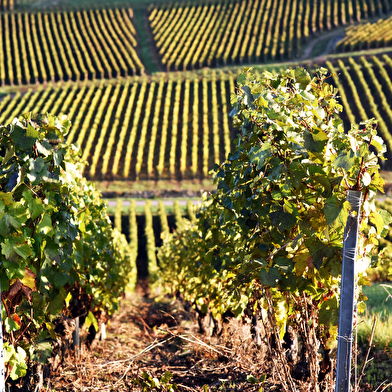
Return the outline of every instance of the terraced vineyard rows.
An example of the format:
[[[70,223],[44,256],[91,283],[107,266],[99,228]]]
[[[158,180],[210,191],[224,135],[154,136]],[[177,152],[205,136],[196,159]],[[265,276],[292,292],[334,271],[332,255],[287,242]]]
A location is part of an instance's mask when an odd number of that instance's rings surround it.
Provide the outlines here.
[[[239,64],[293,58],[301,52],[302,45],[314,34],[356,21],[384,14],[392,10],[392,0],[320,0],[316,1],[310,0],[242,0],[238,2],[227,0],[221,0],[213,4],[189,5],[179,4],[163,6],[159,4],[150,10],[149,18],[153,36],[162,61],[168,70],[184,70],[224,64]]]
[[[89,10],[64,12],[8,13],[0,13],[0,30],[2,35],[0,41],[0,84],[4,85],[41,83],[49,81],[90,80],[140,74],[144,74],[144,67],[139,58],[137,50],[136,32],[132,23],[132,9],[104,9],[102,10]]]
[[[81,146],[83,159],[89,162],[84,174],[91,179],[173,179],[209,177],[208,173],[216,163],[223,161],[228,154],[235,132],[227,117],[229,109],[230,93],[234,86],[235,75],[231,73],[214,72],[200,77],[195,75],[183,78],[171,75],[167,79],[160,77],[150,79],[144,78],[131,78],[120,82],[98,81],[94,83],[66,83],[62,88],[49,84],[48,88],[35,91],[31,88],[23,94],[19,93],[5,96],[0,103],[0,123],[7,123],[30,108],[37,112],[67,113],[73,125],[67,139],[71,143],[76,142]]]

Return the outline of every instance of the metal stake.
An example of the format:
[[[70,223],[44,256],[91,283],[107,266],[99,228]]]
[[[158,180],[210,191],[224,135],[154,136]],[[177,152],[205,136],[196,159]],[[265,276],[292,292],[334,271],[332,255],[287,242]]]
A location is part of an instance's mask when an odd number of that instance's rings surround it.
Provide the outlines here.
[[[349,392],[350,388],[351,356],[352,343],[353,339],[352,335],[353,327],[354,301],[355,277],[355,262],[357,251],[360,209],[362,202],[362,192],[349,190],[347,195],[347,199],[351,206],[351,211],[348,217],[344,234],[341,284],[340,303],[339,317],[338,336],[336,385],[335,392]]]

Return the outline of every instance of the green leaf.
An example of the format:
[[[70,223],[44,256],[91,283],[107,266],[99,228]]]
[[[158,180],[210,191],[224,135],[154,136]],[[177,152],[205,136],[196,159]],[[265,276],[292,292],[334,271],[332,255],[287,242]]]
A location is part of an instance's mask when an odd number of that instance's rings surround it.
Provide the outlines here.
[[[289,214],[292,216],[298,216],[298,210],[295,205],[291,203],[286,199],[285,198],[283,208],[284,212]]]
[[[378,213],[382,218],[384,223],[384,227],[391,225],[392,221],[392,216],[390,212],[386,210],[382,209],[378,211]]]
[[[271,222],[275,229],[279,230],[280,233],[282,233],[286,230],[290,230],[296,223],[297,221],[295,216],[288,213],[284,212],[282,208],[268,215],[270,216]]]
[[[266,142],[261,145],[251,149],[249,153],[249,163],[257,165],[257,170],[259,170],[264,167],[266,159],[272,156],[271,149],[271,144],[268,142]]]
[[[347,172],[355,166],[356,161],[355,157],[355,153],[350,149],[349,151],[344,151],[340,153],[338,157],[334,160],[333,165],[335,169],[342,168]]]
[[[22,226],[18,219],[14,216],[12,209],[9,213],[4,214],[0,222],[0,233],[3,237],[7,237],[10,233],[11,235],[11,230],[9,229],[13,228],[17,230],[20,230]]]
[[[325,173],[321,174],[316,174],[310,177],[313,181],[321,185],[324,189],[324,192],[323,190],[322,194],[324,197],[328,197],[331,196],[332,191],[331,188],[331,184],[328,177]]]
[[[244,84],[244,83],[246,80],[246,74],[244,73],[240,73],[237,78],[237,82],[240,84]]]
[[[39,131],[35,130],[32,126],[28,126],[27,130],[21,127],[17,125],[16,124],[13,130],[10,135],[11,139],[17,147],[22,149],[25,150],[29,150],[32,148],[39,137]]]
[[[384,219],[383,215],[380,214],[380,212],[371,212],[369,216],[369,218],[370,222],[374,224],[376,228],[378,236],[379,234],[380,236],[384,228]]]
[[[17,380],[17,379],[26,375],[27,367],[27,365],[25,361],[26,357],[27,356],[25,351],[19,346],[16,351],[13,355],[12,359],[8,362],[13,365],[12,366],[12,370],[11,371],[10,376],[12,380]]]
[[[9,260],[14,262],[18,261],[18,255],[25,260],[29,257],[32,253],[30,246],[23,241],[23,237],[12,237],[10,238],[5,238],[3,243],[1,244],[2,250],[2,254]]]
[[[49,322],[45,322],[45,325],[49,333],[50,337],[54,340],[57,338],[54,328],[54,327],[53,323]]]
[[[304,241],[308,249],[314,265],[316,269],[320,269],[322,265],[325,258],[328,259],[334,255],[334,250],[327,244],[323,242],[316,238],[311,238]]]
[[[5,156],[2,158],[1,162],[1,166],[5,167],[5,166],[9,161],[15,154],[15,146],[11,144],[8,148],[6,148]],[[1,160],[1,156],[0,158]]]
[[[11,192],[6,192],[8,193],[2,192],[0,190],[0,200],[2,200],[3,201],[5,205],[12,205],[13,201],[13,196]]]
[[[56,271],[53,281],[57,287],[62,287],[66,285],[69,282],[70,278],[69,274],[65,272],[63,272],[61,273]]]
[[[384,140],[379,136],[375,135],[373,135],[371,143],[371,145],[375,147],[378,152],[383,151],[385,148]]]
[[[36,361],[42,364],[46,364],[48,360],[51,356],[53,352],[53,349],[51,343],[47,341],[41,341],[33,345],[33,350],[30,350],[30,358],[34,361]]]
[[[326,144],[328,140],[328,138],[326,134],[322,131],[316,131],[313,133],[311,133],[307,130],[305,130],[303,135],[304,139],[304,147],[309,151],[313,152],[322,153]]]
[[[302,91],[301,90],[300,95],[307,100],[311,101],[312,103],[315,99],[315,96],[309,92],[307,91]]]
[[[42,204],[42,200],[38,198],[33,198],[32,194],[30,190],[27,190],[23,192],[23,197],[27,200],[28,204],[30,215],[31,220],[34,220],[44,212],[44,208]]]
[[[369,173],[368,172],[364,172],[362,178],[363,185],[366,186],[370,185],[371,181],[371,177]]]
[[[363,286],[363,285],[371,287],[371,283],[368,277],[364,275],[361,275],[359,279],[358,280],[358,284],[359,286]]]
[[[50,236],[53,231],[52,221],[49,214],[48,213],[44,213],[46,214],[43,214],[42,218],[36,228],[36,232],[42,234]]]
[[[327,225],[339,226],[344,227],[346,224],[350,205],[348,201],[342,201],[335,195],[334,195],[326,199],[323,209],[324,214],[326,219]]]
[[[274,260],[274,265],[286,274],[292,271],[294,266],[292,260],[284,257],[279,257],[275,259]]]
[[[331,325],[336,324],[337,321],[339,316],[339,310],[338,301],[336,296],[333,296],[333,297],[322,302],[320,309],[319,316],[319,323],[323,325]]]
[[[251,375],[247,375],[247,382],[252,384],[256,384],[260,381],[257,378],[250,374]]]
[[[270,267],[268,273],[266,269],[261,269],[259,272],[259,276],[263,284],[270,287],[276,287],[277,283],[282,277],[277,268],[273,267]]]
[[[36,145],[38,152],[46,157],[50,156],[53,152],[52,153],[53,148],[51,145],[47,140],[43,140],[41,143],[37,142]]]
[[[357,304],[358,313],[360,314],[364,313],[367,307],[366,303],[365,303],[362,301]]]
[[[66,297],[63,293],[59,293],[55,298],[51,300],[47,309],[47,313],[51,315],[52,318],[54,318],[58,316],[61,312],[63,310],[65,297]]]
[[[254,98],[249,87],[250,86],[242,86],[242,90],[243,90],[245,94],[245,98],[244,103],[249,106],[253,111],[255,108],[254,103],[253,105]]]
[[[163,375],[161,377],[160,382],[164,384],[165,384],[169,383],[171,379],[173,376],[173,374],[167,371],[165,371]]]

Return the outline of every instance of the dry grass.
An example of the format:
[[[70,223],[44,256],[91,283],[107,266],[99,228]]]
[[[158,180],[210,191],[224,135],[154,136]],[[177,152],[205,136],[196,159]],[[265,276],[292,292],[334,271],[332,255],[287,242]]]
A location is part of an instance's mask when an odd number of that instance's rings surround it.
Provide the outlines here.
[[[68,352],[58,369],[53,369],[50,376],[46,381],[46,391],[127,391],[140,390],[133,384],[144,372],[148,372],[154,377],[160,378],[166,370],[172,374],[171,383],[176,384],[179,391],[202,391],[205,384],[211,390],[217,390],[227,383],[233,386],[229,389],[229,385],[223,390],[237,390],[256,391],[261,387],[246,381],[248,374],[260,378],[263,374],[265,350],[259,348],[253,343],[250,333],[250,326],[234,320],[223,327],[220,337],[209,338],[199,334],[193,313],[185,311],[179,303],[157,303],[135,296],[131,296],[122,302],[121,311],[113,317],[107,331],[107,339],[103,341],[95,341],[89,350],[83,343],[78,361],[72,352]]]
[[[262,385],[264,391],[281,390],[279,378],[280,365],[273,367],[269,357],[269,350],[265,341],[257,345],[252,337],[251,324],[232,319],[227,323],[221,323],[218,336],[208,337],[199,333],[194,313],[185,310],[179,302],[156,303],[140,296],[133,295],[128,297],[123,301],[120,311],[113,317],[107,330],[107,339],[103,341],[94,341],[90,349],[83,344],[80,353],[80,360],[76,359],[73,352],[68,351],[60,365],[53,370],[45,382],[47,392],[72,391],[137,391],[142,389],[134,384],[145,372],[158,379],[166,372],[170,372],[172,376],[170,383],[176,384],[179,391],[259,391]],[[163,391],[167,389],[158,388],[150,390]]]
[[[295,368],[291,361],[282,361],[282,356],[276,349],[276,341],[265,333],[261,325],[261,338],[257,343],[253,336],[251,323],[232,319],[226,323],[219,322],[218,335],[211,338],[199,333],[195,312],[185,310],[183,304],[177,301],[155,302],[151,299],[136,294],[127,296],[122,302],[120,310],[113,316],[107,329],[107,337],[104,341],[95,340],[90,348],[82,344],[80,358],[76,358],[72,351],[68,350],[57,368],[52,367],[51,371],[44,383],[46,392],[75,391],[142,391],[143,373],[150,375],[150,379],[160,379],[166,372],[170,372],[171,378],[166,387],[143,389],[147,391],[168,391],[169,384],[176,385],[178,391],[192,392],[207,391],[259,391],[262,386],[264,392],[279,391],[329,391],[334,389],[333,380],[327,379],[315,387],[315,380],[309,377],[304,380],[291,379],[290,384],[285,376]],[[364,384],[367,385],[369,377],[364,377]],[[271,330],[271,323],[264,328]],[[365,386],[361,391],[368,391]]]

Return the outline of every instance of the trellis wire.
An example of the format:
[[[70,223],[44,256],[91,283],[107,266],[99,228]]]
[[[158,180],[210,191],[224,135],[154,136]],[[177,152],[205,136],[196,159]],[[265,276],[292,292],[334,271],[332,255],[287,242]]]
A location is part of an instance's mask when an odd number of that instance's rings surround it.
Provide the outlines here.
[[[355,288],[356,284],[355,277],[355,262],[357,250],[359,225],[360,210],[362,202],[362,192],[358,191],[348,190],[347,199],[351,206],[351,211],[348,217],[344,235],[341,285],[340,304],[338,338],[337,365],[336,380],[336,392],[349,392],[350,388],[351,357],[351,353],[353,338],[353,324],[354,306]]]

